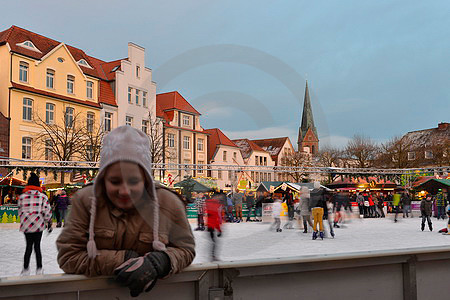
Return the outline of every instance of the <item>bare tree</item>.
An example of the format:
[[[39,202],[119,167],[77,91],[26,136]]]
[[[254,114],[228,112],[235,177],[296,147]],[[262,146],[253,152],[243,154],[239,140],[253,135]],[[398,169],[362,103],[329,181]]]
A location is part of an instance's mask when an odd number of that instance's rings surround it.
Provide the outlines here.
[[[61,114],[62,118],[59,122],[51,121],[43,119],[36,113],[33,117],[34,122],[40,129],[39,133],[36,134],[35,139],[36,143],[43,149],[42,155],[47,160],[61,161],[60,165],[63,166],[65,161],[70,161],[79,156],[85,146],[85,135],[86,129],[80,113],[74,114],[73,110],[69,110],[63,109]],[[64,173],[62,170],[61,175],[61,184],[64,184]]]
[[[284,155],[281,159],[281,166],[296,167],[308,167],[312,165],[312,157],[309,153],[303,152],[297,151],[299,152],[291,152]],[[288,180],[292,178],[292,182],[300,182],[308,177],[308,173],[304,172],[294,171],[296,172],[283,172],[283,174]]]
[[[104,126],[102,124],[98,125],[94,123],[92,124],[87,124],[86,129],[84,133],[84,147],[80,152],[80,156],[82,160],[87,161],[98,162],[100,159],[100,153],[103,139],[106,134],[104,130]]]
[[[350,160],[353,161],[356,166],[360,168],[366,168],[372,166],[377,154],[378,150],[377,146],[370,138],[360,135],[355,135],[348,143],[344,151],[344,155]]]
[[[447,139],[443,141],[433,141],[433,142],[430,147],[430,150],[433,157],[432,159],[434,164],[437,166],[449,166],[450,164],[450,140],[448,139]]]
[[[343,151],[337,148],[330,146],[326,146],[322,147],[318,154],[319,161],[321,166],[326,167],[338,167],[342,166],[343,162]],[[328,182],[332,182],[333,180],[333,174],[329,173],[328,176]]]
[[[381,144],[376,160],[376,165],[380,167],[384,167],[405,168],[409,166],[408,156],[411,146],[411,142],[407,139],[399,137],[394,137],[385,143]]]

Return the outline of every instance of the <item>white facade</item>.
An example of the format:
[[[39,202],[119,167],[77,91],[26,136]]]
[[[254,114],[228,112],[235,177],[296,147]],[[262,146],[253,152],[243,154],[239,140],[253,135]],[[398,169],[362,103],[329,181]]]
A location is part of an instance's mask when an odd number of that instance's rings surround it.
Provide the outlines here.
[[[229,165],[244,166],[245,164],[240,151],[238,147],[234,147],[225,145],[218,144],[214,155],[211,160],[210,164],[213,166],[218,165]],[[218,187],[224,190],[231,190],[231,187],[236,187],[238,178],[240,174],[237,172],[228,171],[224,170],[211,170],[211,177],[216,178]]]
[[[251,154],[246,161],[246,165],[251,166],[275,166],[275,163],[268,152],[255,150],[251,152]],[[250,171],[250,175],[252,179],[255,183],[259,183],[263,181],[270,181],[275,180],[275,172],[259,171],[257,167],[255,167],[255,171]]]
[[[115,92],[118,109],[117,126],[130,125],[137,129],[142,130],[143,122],[149,119],[149,113],[153,118],[156,117],[156,83],[152,81],[152,73],[151,69],[145,67],[145,49],[133,43],[128,43],[128,59],[121,60],[120,70],[116,70]]]

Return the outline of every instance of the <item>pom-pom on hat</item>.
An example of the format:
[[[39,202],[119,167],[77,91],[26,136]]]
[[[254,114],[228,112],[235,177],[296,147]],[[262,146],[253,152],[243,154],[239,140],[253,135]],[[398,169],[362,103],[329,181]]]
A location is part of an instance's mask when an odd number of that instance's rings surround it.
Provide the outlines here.
[[[97,204],[97,199],[102,193],[102,184],[105,174],[106,169],[111,165],[117,162],[122,161],[133,162],[140,166],[144,171],[148,183],[147,190],[148,195],[154,206],[153,213],[153,249],[157,251],[165,251],[165,245],[159,241],[159,201],[157,197],[154,181],[151,174],[151,167],[150,142],[148,136],[141,131],[129,126],[120,126],[105,136],[100,154],[100,162],[99,171],[94,183],[94,195],[91,199],[90,221],[89,230],[89,239],[87,249],[89,258],[96,258],[97,252],[94,237],[94,228]]]
[[[35,173],[31,173],[28,179],[27,185],[31,186],[35,186],[40,187],[40,182],[39,178]]]

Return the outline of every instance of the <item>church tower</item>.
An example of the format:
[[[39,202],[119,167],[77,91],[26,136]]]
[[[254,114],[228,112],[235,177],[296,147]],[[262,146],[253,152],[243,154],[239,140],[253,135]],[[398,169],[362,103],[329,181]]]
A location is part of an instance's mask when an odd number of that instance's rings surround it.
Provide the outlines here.
[[[314,124],[313,114],[311,106],[311,102],[309,94],[308,84],[306,80],[306,85],[305,92],[303,109],[301,125],[299,129],[298,140],[298,150],[301,151],[308,152],[314,155],[318,153],[319,147],[319,140],[316,128]]]

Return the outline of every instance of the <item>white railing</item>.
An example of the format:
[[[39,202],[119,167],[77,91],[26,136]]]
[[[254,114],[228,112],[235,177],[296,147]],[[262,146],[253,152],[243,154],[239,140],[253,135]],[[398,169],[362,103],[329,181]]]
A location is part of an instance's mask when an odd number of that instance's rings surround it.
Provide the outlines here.
[[[448,283],[450,279],[450,246],[440,246],[395,250],[371,251],[323,255],[312,255],[295,257],[223,262],[192,265],[180,273],[166,280],[160,280],[150,294],[143,294],[142,298],[161,299],[313,299],[406,299],[410,300],[421,299],[447,299],[450,289]],[[87,278],[83,276],[58,274],[38,276],[0,278],[0,299],[130,299],[127,289],[116,284],[112,278],[106,277]]]

